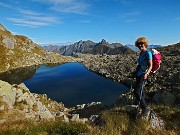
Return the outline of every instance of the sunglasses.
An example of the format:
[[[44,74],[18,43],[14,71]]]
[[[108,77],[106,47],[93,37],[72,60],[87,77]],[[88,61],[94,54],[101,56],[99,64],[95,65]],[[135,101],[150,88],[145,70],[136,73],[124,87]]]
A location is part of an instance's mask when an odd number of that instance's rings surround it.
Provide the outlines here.
[[[138,42],[137,45],[139,46],[145,44],[142,42]]]

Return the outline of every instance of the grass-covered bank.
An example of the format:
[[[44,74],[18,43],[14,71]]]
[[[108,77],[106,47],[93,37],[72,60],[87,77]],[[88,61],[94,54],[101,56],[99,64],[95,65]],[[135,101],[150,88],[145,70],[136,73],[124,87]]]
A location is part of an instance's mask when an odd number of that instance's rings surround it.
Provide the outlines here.
[[[83,133],[87,133],[88,131],[89,130],[87,125],[79,123],[69,122],[71,123],[66,123],[61,121],[57,121],[49,123],[43,122],[45,123],[37,123],[33,121],[16,121],[18,122],[8,123],[1,125],[0,130],[0,134],[3,135],[56,135],[54,134],[63,135],[77,135]]]
[[[26,121],[22,120],[6,123],[2,124],[0,127],[0,134],[3,135],[43,135],[78,135],[82,134],[91,135],[179,135],[180,133],[179,129],[180,121],[180,109],[173,108],[161,105],[157,106],[158,105],[151,105],[151,107],[158,115],[160,117],[164,120],[165,124],[165,128],[163,129],[157,129],[159,128],[154,129],[150,127],[150,123],[148,121],[141,119],[136,120],[134,115],[135,114],[130,111],[129,111],[124,107],[117,107],[101,112],[100,117],[96,122],[95,124],[85,123],[85,124],[74,122],[65,123],[60,119],[56,119],[55,122],[37,122],[30,120]]]

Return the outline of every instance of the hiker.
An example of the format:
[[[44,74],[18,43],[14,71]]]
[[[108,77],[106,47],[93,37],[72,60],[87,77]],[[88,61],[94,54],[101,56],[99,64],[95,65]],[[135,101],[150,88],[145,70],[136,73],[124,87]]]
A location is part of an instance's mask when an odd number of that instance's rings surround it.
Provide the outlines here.
[[[140,106],[142,110],[142,114],[144,117],[148,117],[147,114],[148,116],[150,112],[150,108],[147,105],[145,99],[145,93],[143,88],[144,82],[148,77],[152,69],[152,54],[151,52],[147,50],[148,44],[148,40],[144,37],[139,37],[135,42],[135,46],[139,48],[140,52],[140,55],[138,59],[138,65],[136,69],[135,75],[136,77],[136,81],[134,90],[134,94],[136,98],[136,99],[139,103]]]

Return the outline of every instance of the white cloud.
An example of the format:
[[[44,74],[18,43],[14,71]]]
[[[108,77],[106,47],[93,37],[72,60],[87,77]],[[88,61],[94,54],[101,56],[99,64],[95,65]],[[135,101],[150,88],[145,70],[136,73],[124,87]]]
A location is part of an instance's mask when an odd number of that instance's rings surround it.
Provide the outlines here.
[[[49,8],[50,9],[57,12],[70,13],[79,14],[83,15],[87,14],[86,11],[90,5],[86,2],[88,1],[85,2],[84,0],[45,0],[47,1],[41,0],[34,0],[34,1],[48,4]]]
[[[15,25],[28,26],[36,27],[39,26],[45,26],[50,25],[46,22],[45,22],[31,21],[26,19],[12,18],[6,18],[9,20],[16,23]]]
[[[14,13],[16,12],[16,14],[15,14],[12,15],[16,17],[6,17],[6,19],[10,21],[16,23],[13,25],[25,26],[30,27],[34,27],[47,26],[55,24],[60,24],[63,22],[61,21],[60,21],[59,17],[53,15],[47,14],[42,13],[30,10],[28,10],[21,8],[17,7],[13,7],[10,5],[6,4],[2,2],[0,2],[0,6],[4,6],[3,7],[11,9]]]
[[[23,26],[34,27],[47,26],[59,23],[62,23],[62,21],[60,21],[58,17],[51,15],[44,14],[29,10],[19,9],[18,10],[22,15],[19,17],[6,17],[6,19],[15,23],[15,25]]]
[[[7,8],[13,8],[11,6],[2,2],[0,2],[0,6]]]
[[[6,19],[15,23],[15,25],[24,26],[33,27],[48,26],[52,25],[56,23],[62,23],[57,17],[51,16],[24,16],[24,18],[20,18],[8,17]]]
[[[42,15],[42,13],[37,12],[29,10],[22,9],[18,8],[17,10],[21,13],[23,14],[30,15]]]
[[[36,9],[30,10],[26,8],[26,10],[24,7],[20,7],[20,3],[19,6],[13,6],[13,4],[4,2],[0,2],[0,6],[12,10],[13,14],[10,15],[6,17],[6,19],[14,23],[15,23],[15,25],[31,27],[50,26],[56,24],[61,24],[63,23],[60,18],[59,16],[54,15],[54,13],[55,12],[68,13],[81,14],[85,15],[86,14],[86,10],[89,6],[90,5],[86,3],[88,2],[84,0],[33,0],[31,1],[35,3],[33,4],[44,4],[44,11],[50,10],[54,12],[49,12],[48,13],[48,14],[40,12],[36,12],[38,11]],[[88,23],[87,21],[83,23]],[[31,8],[30,6],[29,8]]]

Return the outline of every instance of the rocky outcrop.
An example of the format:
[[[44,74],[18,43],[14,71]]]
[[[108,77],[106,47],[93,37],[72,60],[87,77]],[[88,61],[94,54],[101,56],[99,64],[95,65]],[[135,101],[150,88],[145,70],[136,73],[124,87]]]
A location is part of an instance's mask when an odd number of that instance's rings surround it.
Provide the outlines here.
[[[4,72],[9,70],[21,67],[35,65],[50,63],[63,63],[73,61],[73,58],[69,57],[60,56],[59,54],[56,54],[48,52],[35,43],[30,39],[27,37],[19,35],[14,35],[5,28],[4,28],[2,24],[0,24],[0,72]]]
[[[47,121],[54,121],[56,118],[66,122],[72,121],[84,123],[88,121],[88,118],[82,117],[82,114],[80,117],[80,112],[78,115],[77,111],[75,112],[76,109],[79,110],[79,108],[65,108],[63,103],[59,103],[48,98],[46,94],[39,94],[31,93],[27,87],[23,84],[19,84],[19,85],[15,84],[11,85],[8,83],[0,80],[0,111],[1,115],[0,120],[0,124],[21,120],[21,121],[29,119],[40,122]],[[92,104],[89,104],[88,107],[92,106],[97,104],[95,103]]]
[[[22,119],[34,119],[38,121],[50,121],[55,119],[55,118],[50,111],[50,109],[48,109],[44,103],[45,102],[41,102],[42,98],[44,100],[46,99],[48,102],[47,106],[50,106],[51,100],[46,97],[48,96],[44,95],[41,95],[30,93],[29,89],[23,84],[17,85],[11,85],[6,82],[2,81],[0,81],[0,96],[1,112],[5,111],[8,113],[16,110],[17,114],[18,113],[24,114],[23,115]],[[3,119],[9,119],[7,118],[6,117],[7,113],[2,113],[3,117]],[[59,109],[60,109],[64,108],[62,103],[62,105],[59,105]]]

